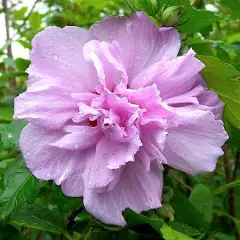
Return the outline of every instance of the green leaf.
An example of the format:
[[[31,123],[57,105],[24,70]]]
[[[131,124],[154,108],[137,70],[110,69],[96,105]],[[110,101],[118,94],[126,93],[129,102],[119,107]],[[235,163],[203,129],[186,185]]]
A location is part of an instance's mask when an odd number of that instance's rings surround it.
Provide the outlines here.
[[[215,190],[214,195],[220,194],[222,193],[226,190],[230,188],[237,187],[235,186],[240,186],[240,179],[235,181],[234,181],[230,183],[224,185],[220,187]]]
[[[108,2],[107,0],[100,0],[102,1],[96,0],[90,0],[92,1],[84,0],[80,0],[82,1],[78,4],[85,4],[85,5],[94,7],[101,10],[105,7],[106,7],[106,6]]]
[[[228,235],[220,232],[215,233],[213,236],[215,237],[212,239],[217,240],[235,240],[236,239],[235,236]]]
[[[14,227],[10,225],[6,225],[8,226],[0,226],[0,240],[17,240],[21,239],[20,235],[17,229]]]
[[[202,233],[198,231],[198,230],[191,227],[190,226],[183,223],[179,222],[175,220],[171,225],[171,229],[172,227],[173,229],[186,235],[192,237],[201,236],[202,234]]]
[[[145,224],[147,224],[153,227],[157,232],[161,234],[161,228],[163,225],[164,221],[161,219],[152,219],[140,214],[135,213],[134,211],[128,208],[123,211],[123,215],[129,227],[130,226],[135,226]]]
[[[7,73],[3,73],[0,77],[0,81],[3,80],[9,80],[7,79],[23,76],[27,76],[27,73],[25,72],[9,72]]]
[[[41,230],[56,233],[64,233],[65,231],[64,227],[64,223],[62,219],[58,217],[55,213],[46,208],[42,208],[38,205],[34,204],[35,205],[29,205],[26,207],[18,211],[13,213],[10,217],[9,222],[13,224],[17,224],[17,225]]]
[[[18,147],[20,134],[23,128],[24,127],[26,126],[26,122],[21,120],[13,120],[11,123],[6,126],[4,130],[0,132],[0,147],[7,150],[12,149]]]
[[[91,221],[92,216],[87,212],[85,211],[80,212],[75,218],[74,221],[79,223],[88,222],[90,219]]]
[[[14,161],[6,171],[4,175],[4,179],[5,187],[4,191],[0,194],[0,217],[4,219],[8,216],[15,210],[23,206],[27,202],[33,202],[38,192],[39,188],[39,181],[24,167],[21,159],[16,159],[18,160]]]
[[[29,67],[30,63],[30,61],[26,59],[21,58],[17,58],[15,61],[15,63],[17,70],[21,72],[25,72],[25,70]]]
[[[207,186],[202,184],[197,184],[193,189],[190,195],[189,200],[196,209],[201,213],[204,218],[205,221],[209,223],[212,221],[213,209],[213,199],[212,194],[208,187]]]
[[[11,122],[12,120],[13,112],[13,108],[9,106],[2,105],[2,107],[0,104],[0,121],[4,121]]]
[[[146,12],[149,16],[153,16],[157,13],[154,10],[155,6],[154,8],[153,2],[155,1],[147,0],[126,0],[126,1],[131,8],[135,11],[142,11]]]
[[[19,42],[24,48],[31,49],[32,46],[31,45],[29,42],[21,39],[16,42]]]
[[[235,19],[239,19],[240,17],[240,0],[221,0],[221,3],[227,7],[232,18]]]
[[[40,28],[41,24],[41,19],[42,21],[41,17],[42,17],[40,13],[36,12],[34,12],[30,15],[29,19],[31,28],[36,30]]]
[[[231,65],[223,62],[217,58],[216,57],[206,56],[197,55],[197,58],[203,62],[206,65],[202,72],[206,77],[210,84],[214,86],[217,80],[214,78],[218,77],[233,78],[239,75],[239,71]]]
[[[22,7],[21,9],[17,10],[16,9],[13,13],[13,19],[16,20],[23,20],[26,12],[27,11],[27,7]]]
[[[210,25],[213,23],[222,19],[220,16],[218,16],[212,12],[204,10],[198,10],[192,7],[189,0],[157,0],[159,7],[159,8],[163,8],[165,6],[183,6],[184,8],[184,13],[181,22],[181,24],[176,28],[180,31],[185,33],[190,34],[197,32],[202,29]]]
[[[221,62],[218,58],[207,56],[197,56],[206,66],[201,72],[202,75],[207,82],[208,88],[212,90],[218,94],[225,104],[225,113],[230,123],[239,128],[240,128],[240,81],[232,79],[239,75],[239,71],[231,65],[226,63]]]
[[[53,190],[53,203],[57,205],[58,209],[61,213],[68,213],[79,208],[83,205],[82,200],[83,199],[78,198],[68,197],[62,193],[60,186],[54,185]]]
[[[176,231],[166,224],[164,224],[161,229],[161,231],[165,240],[192,240],[194,239],[186,235]]]
[[[231,220],[234,224],[238,233],[239,235],[240,233],[240,219],[237,218],[232,216],[229,214],[225,212],[218,212],[218,215],[226,217]]]
[[[175,191],[171,204],[175,212],[174,216],[176,221],[183,223],[189,226],[202,232],[204,232],[208,231],[209,226],[207,222],[205,221],[203,217],[198,211],[187,198],[186,196],[181,193],[177,191]]]
[[[12,68],[15,69],[16,69],[16,66],[13,58],[7,57],[8,58],[4,58],[3,61],[7,66]]]

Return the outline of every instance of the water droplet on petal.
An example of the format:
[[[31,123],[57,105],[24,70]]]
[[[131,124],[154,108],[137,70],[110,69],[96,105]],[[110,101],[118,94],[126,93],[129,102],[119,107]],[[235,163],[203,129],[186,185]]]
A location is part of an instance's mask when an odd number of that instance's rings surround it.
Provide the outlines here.
[[[108,154],[106,153],[104,153],[103,156],[104,159],[107,159],[108,158]]]
[[[74,143],[74,148],[77,149],[79,148],[79,145],[76,143]]]
[[[56,54],[54,54],[53,57],[55,60],[58,60],[59,56]]]

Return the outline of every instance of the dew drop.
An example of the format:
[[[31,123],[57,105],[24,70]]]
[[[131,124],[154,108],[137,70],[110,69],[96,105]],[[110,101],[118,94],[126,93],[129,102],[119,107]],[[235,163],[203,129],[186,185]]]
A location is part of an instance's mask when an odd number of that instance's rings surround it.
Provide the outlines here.
[[[79,145],[76,143],[74,143],[74,148],[77,149],[79,148]]]
[[[54,54],[53,57],[55,60],[59,60],[58,59],[59,56],[56,54]]]
[[[8,133],[8,138],[12,138],[13,137],[11,133]]]
[[[104,153],[103,156],[104,159],[107,159],[108,158],[108,154],[106,153]]]

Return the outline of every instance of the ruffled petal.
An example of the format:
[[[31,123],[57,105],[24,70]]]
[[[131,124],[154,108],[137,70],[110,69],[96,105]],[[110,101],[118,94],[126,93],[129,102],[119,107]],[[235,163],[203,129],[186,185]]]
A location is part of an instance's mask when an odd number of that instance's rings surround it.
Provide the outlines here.
[[[228,136],[223,127],[223,122],[219,120],[215,120],[213,114],[209,111],[196,110],[194,111],[178,111],[179,118],[175,120],[178,124],[178,127],[174,129],[169,129],[169,135],[167,136],[165,148],[163,153],[167,160],[167,164],[172,167],[191,174],[195,174],[203,172],[212,172],[215,168],[218,157],[223,154],[221,147],[228,138]]]
[[[83,45],[90,40],[88,31],[78,27],[66,27],[62,28],[54,27],[48,27],[33,38],[32,43],[33,48],[30,55],[31,63],[28,72],[31,76],[31,82],[37,81],[38,79],[49,78],[58,79],[59,84],[63,86],[72,86],[72,88],[76,90],[80,87],[84,86],[87,89],[93,89],[97,82],[97,76],[92,65],[85,61],[82,53]]]
[[[126,208],[130,208],[136,212],[144,211],[155,208],[159,208],[161,205],[161,196],[163,180],[162,177],[162,172],[159,166],[156,162],[152,163],[150,171],[146,172],[144,167],[141,162],[133,162],[135,163],[130,163],[125,167],[119,180],[114,189],[110,191],[102,193],[98,193],[96,190],[92,190],[87,188],[84,189],[84,204],[87,210],[97,218],[107,224],[121,225],[122,226],[126,224],[121,212]]]
[[[192,89],[195,85],[196,81],[195,75],[204,68],[204,64],[196,58],[194,57],[195,53],[193,50],[189,50],[188,53],[171,61],[166,61],[158,62],[152,65],[144,70],[137,76],[132,80],[130,87],[133,88],[139,88],[143,86],[150,85],[156,83],[160,91],[160,96],[164,99],[180,95],[186,93]]]
[[[83,50],[84,56],[86,60],[92,63],[95,67],[97,72],[98,78],[101,84],[111,90],[120,82],[123,82],[126,86],[128,80],[125,68],[123,61],[123,53],[121,48],[117,42],[113,42],[112,44],[105,42],[101,42],[93,40],[85,44]]]
[[[14,110],[14,119],[23,119],[48,129],[52,130],[61,128],[67,121],[73,117],[74,113],[78,111],[76,102],[72,99],[69,91],[61,87],[58,87],[50,84],[46,84],[40,80],[34,83],[28,87],[27,91],[21,94],[15,99]]]
[[[131,79],[137,75],[143,69],[158,61],[164,60],[171,60],[176,57],[180,48],[180,38],[178,32],[172,28],[162,28],[158,29],[143,12],[138,12],[133,14],[130,19],[123,17],[114,17],[106,19],[93,25],[89,31],[91,38],[108,42],[117,41],[124,52],[124,59],[126,63],[129,79]]]
[[[76,126],[76,128],[78,128],[76,132],[69,133],[65,135],[65,136],[50,145],[56,147],[73,151],[77,151],[85,149],[90,147],[94,145],[100,140],[101,134],[101,133],[98,127],[82,126]]]

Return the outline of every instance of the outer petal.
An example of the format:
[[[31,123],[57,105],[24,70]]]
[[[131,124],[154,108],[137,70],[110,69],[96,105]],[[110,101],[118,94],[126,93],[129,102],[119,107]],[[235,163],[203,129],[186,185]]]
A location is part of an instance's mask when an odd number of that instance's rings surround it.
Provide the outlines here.
[[[201,106],[199,106],[203,109],[212,111],[215,116],[215,119],[221,120],[222,118],[222,117],[224,106],[223,102],[220,100],[217,94],[209,90],[206,90],[205,92],[201,94],[198,98],[198,100]]]
[[[68,85],[72,85],[77,91],[77,87],[83,85],[87,89],[93,89],[97,82],[96,74],[94,68],[84,60],[82,52],[83,46],[86,42],[90,40],[88,31],[77,27],[67,27],[63,28],[53,27],[49,27],[37,34],[32,41],[33,48],[30,55],[31,63],[28,72],[36,81],[40,78],[47,78],[49,77],[57,79],[62,86]]]
[[[149,19],[144,13],[136,12],[130,19],[123,17],[119,17],[109,18],[93,25],[90,30],[90,36],[95,39],[102,40],[108,42],[117,41],[123,50],[128,73],[129,78],[131,79],[141,71],[155,62],[162,60],[170,60],[176,57],[180,48],[180,40],[178,32],[172,28],[162,28],[159,30]]]
[[[36,177],[40,179],[47,180],[53,179],[57,184],[61,184],[71,173],[73,169],[74,169],[85,160],[84,157],[85,154],[80,154],[77,152],[73,152],[60,149],[49,145],[50,144],[63,136],[63,132],[55,131],[48,132],[37,126],[30,124],[28,124],[23,130],[20,137],[20,147],[26,163],[26,165]]]
[[[42,81],[37,81],[28,87],[27,91],[20,95],[15,99],[14,112],[14,118],[19,119],[23,119],[35,124],[39,125],[45,128],[52,129],[57,129],[62,127],[67,121],[73,117],[74,112],[78,111],[77,105],[75,101],[71,97],[69,90],[59,87],[48,84],[46,84]]]
[[[163,154],[164,154],[167,160],[167,164],[174,168],[181,170],[188,173],[194,174],[202,172],[210,172],[214,170],[218,157],[223,154],[221,147],[228,138],[228,136],[223,127],[222,121],[218,120],[214,120],[214,115],[209,111],[196,110],[194,111],[179,111],[179,119],[176,119],[179,125],[176,129],[169,129],[169,134],[167,137],[166,143]]]
[[[95,152],[95,148],[89,148],[82,151],[79,153],[79,157],[76,162],[72,171],[67,177],[61,184],[61,187],[64,194],[71,197],[78,197],[83,195],[84,188],[83,177],[82,175],[86,168],[88,162],[89,162],[94,158]]]
[[[157,208],[161,206],[161,196],[163,180],[162,177],[162,172],[159,166],[155,163],[153,163],[149,172],[146,172],[142,163],[140,162],[136,162],[132,163],[128,163],[123,172],[118,183],[113,190],[103,193],[97,193],[96,191],[85,188],[84,191],[84,204],[87,210],[91,213],[97,218],[107,224],[122,225],[126,224],[124,219],[122,216],[122,211],[126,208],[130,208],[137,212],[145,211],[153,208]]]
[[[116,141],[104,137],[96,144],[96,154],[94,158],[88,163],[86,170],[84,174],[86,179],[87,179],[87,183],[90,188],[98,188],[105,187],[116,178],[118,170],[121,166],[126,164],[127,162],[134,161],[134,156],[140,146],[129,143],[123,143]]]
[[[77,132],[73,132],[66,135],[62,138],[51,144],[51,145],[56,147],[70,150],[74,151],[79,150],[77,151],[82,150],[88,148],[96,144],[100,138],[101,134],[98,128],[99,127],[81,126],[76,127],[78,128]]]
[[[160,91],[162,99],[165,99],[176,96],[186,93],[192,89],[195,85],[196,81],[195,75],[199,73],[203,69],[204,65],[198,59],[194,57],[195,53],[193,50],[189,50],[187,54],[183,56],[177,58],[171,61],[166,61],[158,62],[154,64],[147,68],[132,80],[131,84],[131,88],[139,88],[143,86],[150,85],[156,83]]]

